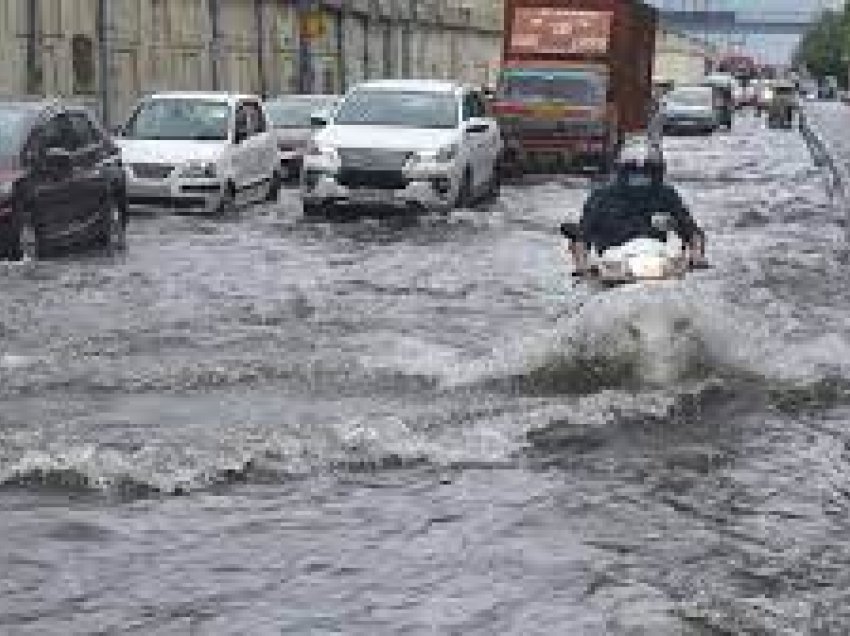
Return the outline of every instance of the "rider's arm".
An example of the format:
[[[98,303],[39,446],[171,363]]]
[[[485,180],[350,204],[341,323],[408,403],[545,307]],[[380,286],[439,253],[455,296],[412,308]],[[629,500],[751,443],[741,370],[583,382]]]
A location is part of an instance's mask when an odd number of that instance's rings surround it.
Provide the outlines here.
[[[600,223],[604,222],[605,207],[603,203],[604,195],[602,192],[594,192],[590,196],[584,206],[579,226],[579,230],[580,236],[584,243],[588,245],[592,242],[593,237],[597,236],[600,228]]]
[[[675,230],[680,239],[686,242],[690,242],[696,234],[702,233],[700,229],[694,220],[688,209],[675,189],[670,186],[665,186],[665,204],[664,209],[673,217],[675,224]]]

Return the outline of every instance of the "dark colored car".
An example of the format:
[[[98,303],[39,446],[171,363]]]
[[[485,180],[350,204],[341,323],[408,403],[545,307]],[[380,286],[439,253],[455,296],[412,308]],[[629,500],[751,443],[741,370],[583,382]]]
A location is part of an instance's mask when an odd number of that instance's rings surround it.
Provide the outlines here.
[[[709,86],[680,86],[667,93],[662,100],[661,115],[662,113],[663,129],[665,134],[681,134],[685,133],[712,134],[719,127],[719,118],[716,108],[714,88]]]
[[[16,259],[24,257],[35,258],[54,249],[97,241],[110,248],[120,248],[124,246],[127,214],[125,179],[119,150],[93,116],[84,108],[52,101],[0,102],[0,257]]]

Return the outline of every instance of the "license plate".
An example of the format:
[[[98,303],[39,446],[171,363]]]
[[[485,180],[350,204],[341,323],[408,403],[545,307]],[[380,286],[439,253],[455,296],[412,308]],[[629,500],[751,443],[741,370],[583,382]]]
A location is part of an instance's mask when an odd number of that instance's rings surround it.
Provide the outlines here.
[[[394,193],[390,190],[385,190],[363,188],[359,189],[356,189],[351,192],[351,198],[357,202],[381,204],[382,203],[391,203],[394,198]]]

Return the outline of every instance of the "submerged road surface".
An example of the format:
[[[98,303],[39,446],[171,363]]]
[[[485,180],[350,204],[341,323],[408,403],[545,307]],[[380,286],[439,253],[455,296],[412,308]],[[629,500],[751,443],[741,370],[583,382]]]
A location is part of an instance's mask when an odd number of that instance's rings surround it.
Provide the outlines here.
[[[0,268],[0,634],[138,633],[143,634],[575,634],[848,633],[850,624],[850,308],[843,222],[797,133],[767,131],[755,119],[743,118],[732,134],[667,140],[671,174],[707,232],[714,269],[676,283],[591,295],[565,275],[555,228],[564,216],[576,217],[586,194],[580,181],[511,187],[490,210],[462,211],[451,217],[306,222],[293,214],[293,196],[230,221],[162,216],[133,219],[127,255],[112,259],[94,254]]]

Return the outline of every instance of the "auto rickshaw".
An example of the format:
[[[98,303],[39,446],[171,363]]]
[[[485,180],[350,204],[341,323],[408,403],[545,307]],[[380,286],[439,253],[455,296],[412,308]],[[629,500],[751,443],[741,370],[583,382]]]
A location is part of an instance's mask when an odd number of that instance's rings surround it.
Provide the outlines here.
[[[794,116],[797,109],[796,91],[792,82],[779,82],[773,86],[773,94],[768,107],[768,127],[772,129],[776,128],[785,129],[789,129],[793,128]]]

